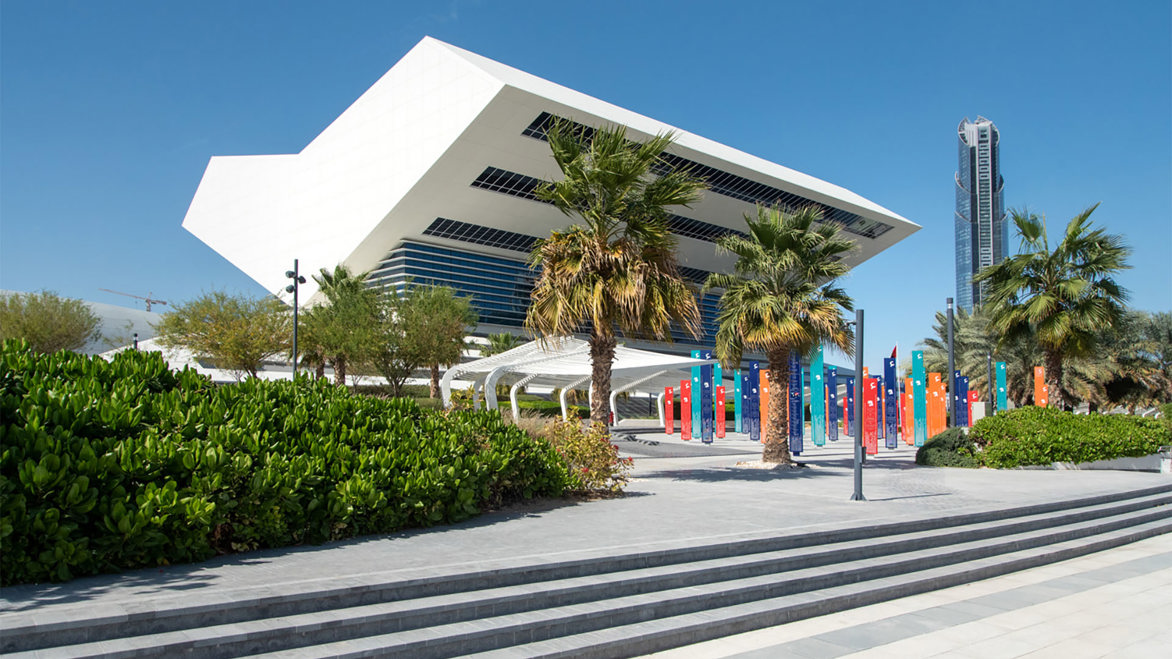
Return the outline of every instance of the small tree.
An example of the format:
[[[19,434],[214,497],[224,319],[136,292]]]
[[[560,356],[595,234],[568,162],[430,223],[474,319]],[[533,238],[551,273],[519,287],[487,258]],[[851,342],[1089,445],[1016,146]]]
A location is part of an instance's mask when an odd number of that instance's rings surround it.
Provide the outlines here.
[[[436,398],[439,394],[440,366],[447,367],[458,362],[465,347],[465,337],[469,326],[474,326],[478,319],[467,298],[457,296],[451,287],[418,285],[411,288],[406,295],[406,303],[402,310],[405,315],[405,337],[423,365],[428,367],[430,374],[430,398]]]
[[[317,366],[320,375],[327,361],[333,366],[335,383],[345,385],[349,366],[372,364],[382,339],[380,324],[383,313],[379,292],[366,286],[364,282],[365,274],[354,275],[344,266],[338,265],[332,272],[322,268],[321,274],[314,277],[326,299],[324,303],[308,310],[303,315],[302,339],[298,337],[307,360]]]
[[[215,291],[179,305],[155,326],[162,346],[187,348],[198,357],[209,359],[221,368],[255,377],[264,360],[281,356],[291,348],[291,316],[287,307],[276,297],[252,298]]]
[[[81,300],[60,297],[55,292],[44,291],[37,293],[0,295],[0,343],[10,338],[27,340],[34,351],[49,353],[65,350],[77,351],[92,340],[96,340],[101,336],[98,330],[99,320],[90,307]]]

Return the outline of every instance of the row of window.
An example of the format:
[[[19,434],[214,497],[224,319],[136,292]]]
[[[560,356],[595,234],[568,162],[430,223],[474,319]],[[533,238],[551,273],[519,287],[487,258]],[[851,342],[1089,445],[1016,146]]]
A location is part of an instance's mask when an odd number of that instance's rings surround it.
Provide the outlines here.
[[[790,208],[813,206],[820,209],[826,221],[839,223],[849,232],[868,238],[876,238],[892,228],[885,223],[864,218],[856,214],[813,201],[804,197],[672,154],[663,152],[657,173],[661,174],[682,169],[703,180],[713,192],[751,203],[766,205],[778,204]],[[555,121],[567,122],[573,130],[588,137],[593,134],[594,129],[576,122],[570,122],[547,112],[543,112],[522,131],[522,135],[546,141],[546,133]]]
[[[523,324],[534,284],[534,273],[525,263],[410,241],[405,241],[402,246],[391,251],[367,279],[368,286],[403,288],[407,283],[450,286],[459,294],[469,297],[482,322],[519,327]],[[705,295],[698,302],[701,313],[702,343],[711,343],[715,335],[718,298],[714,295]],[[708,273],[699,269],[680,268],[685,277],[703,280]],[[693,338],[674,327],[671,332],[673,340],[685,343],[695,343]]]

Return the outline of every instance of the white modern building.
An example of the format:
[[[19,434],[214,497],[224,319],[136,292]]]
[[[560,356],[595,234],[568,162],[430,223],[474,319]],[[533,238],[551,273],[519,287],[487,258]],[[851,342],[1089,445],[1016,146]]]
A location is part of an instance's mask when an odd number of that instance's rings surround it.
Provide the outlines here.
[[[212,157],[182,225],[267,289],[281,292],[287,283],[284,274],[297,257],[305,274],[342,263],[355,272],[369,272],[372,284],[400,285],[406,280],[449,285],[473,299],[484,331],[518,330],[525,315],[534,274],[525,263],[533,242],[572,221],[532,193],[541,180],[559,176],[543,132],[555,116],[589,127],[624,125],[634,140],[673,130],[677,142],[664,157],[663,168],[689,167],[710,185],[701,202],[671,218],[685,275],[700,283],[708,272],[729,268],[733,260],[715,254],[714,238],[744,228],[743,216],[759,204],[818,205],[828,221],[840,222],[859,243],[849,262],[856,265],[918,230],[918,225],[848,190],[657,121],[439,41],[426,37],[298,154]],[[715,297],[702,301],[706,329],[713,331]],[[304,286],[302,300],[313,301],[315,285]]]

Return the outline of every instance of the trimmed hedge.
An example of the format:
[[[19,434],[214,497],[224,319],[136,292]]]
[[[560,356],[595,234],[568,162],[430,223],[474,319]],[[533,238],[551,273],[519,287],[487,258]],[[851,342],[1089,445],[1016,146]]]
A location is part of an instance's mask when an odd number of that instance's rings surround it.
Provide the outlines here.
[[[970,437],[980,450],[984,464],[990,467],[1005,468],[1029,465],[1046,465],[1056,462],[1080,463],[1124,457],[1139,457],[1155,453],[1161,445],[1172,444],[1172,434],[1167,426],[1156,420],[1124,415],[1107,415],[1099,414],[1079,415],[1051,408],[1027,407],[983,418],[971,429]]]
[[[977,455],[976,447],[963,428],[951,428],[934,436],[926,441],[917,451],[915,461],[917,465],[950,467],[977,468],[981,467],[981,461]]]
[[[122,352],[111,361],[69,353],[35,355],[22,343],[6,342],[0,350],[0,565],[3,585],[58,579],[123,569],[199,560],[221,553],[329,540],[462,520],[489,506],[516,499],[562,494],[570,481],[566,467],[551,446],[504,422],[496,412],[432,412],[406,399],[388,400],[358,396],[324,381],[268,382],[254,380],[218,388],[193,371],[171,372],[158,353]]]

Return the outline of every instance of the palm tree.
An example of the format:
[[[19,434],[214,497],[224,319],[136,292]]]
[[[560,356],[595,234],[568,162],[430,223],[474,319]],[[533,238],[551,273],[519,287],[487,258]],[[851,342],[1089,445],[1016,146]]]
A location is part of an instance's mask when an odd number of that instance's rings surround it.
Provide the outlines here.
[[[545,182],[535,191],[539,199],[552,203],[565,214],[581,222],[537,242],[529,261],[534,268],[541,267],[525,322],[526,328],[545,339],[569,335],[579,331],[587,331],[592,367],[591,421],[607,426],[611,375],[616,345],[616,333],[670,340],[669,327],[674,320],[694,335],[699,335],[699,313],[694,293],[681,276],[675,254],[676,241],[667,229],[668,206],[687,206],[699,200],[704,184],[683,171],[670,171],[660,156],[673,142],[672,134],[659,135],[644,143],[628,141],[623,127],[598,129],[590,135],[559,121],[547,133],[555,161],[564,176],[562,180]]]
[[[377,347],[379,340],[380,301],[378,292],[365,286],[366,273],[354,275],[344,265],[338,265],[332,272],[324,268],[314,278],[326,299],[325,303],[308,310],[304,317],[305,352],[307,360],[316,364],[320,375],[327,360],[333,365],[335,384],[345,384],[348,367],[367,361]]]
[[[756,218],[746,215],[749,235],[728,234],[717,240],[717,252],[734,254],[737,258],[733,273],[714,273],[708,277],[702,292],[721,288],[715,353],[725,364],[739,364],[744,349],[763,350],[768,358],[771,383],[789,382],[789,356],[792,351],[807,355],[819,343],[828,342],[849,353],[853,350],[853,334],[841,312],[853,310],[853,301],[834,281],[850,270],[841,258],[855,246],[854,242],[843,237],[839,224],[821,222],[821,213],[812,207],[790,212],[777,208],[757,207]],[[764,441],[763,461],[777,463],[792,463],[788,442],[788,404],[770,405],[768,427]]]
[[[1043,217],[1021,211],[1011,211],[1021,242],[1021,252],[981,271],[973,280],[987,287],[986,310],[1001,341],[1032,330],[1042,351],[1051,405],[1063,409],[1068,399],[1061,387],[1066,358],[1090,355],[1096,346],[1098,329],[1115,324],[1122,315],[1127,293],[1113,278],[1114,274],[1129,267],[1125,261],[1130,252],[1119,237],[1091,227],[1089,218],[1099,204],[1095,204],[1070,221],[1060,242],[1051,250]]]
[[[1000,342],[997,333],[990,325],[988,318],[979,307],[971,315],[960,307],[953,317],[955,368],[970,378],[970,388],[977,388],[988,394],[988,358],[991,353],[994,360],[1006,362],[1007,398],[1020,407],[1033,401],[1033,369],[1044,357],[1033,334],[1025,332]],[[1102,382],[1110,376],[1107,362],[1093,355],[1069,359],[1063,374],[1061,389],[1068,397],[1075,396],[1096,402],[1101,398]],[[945,373],[948,361],[947,342],[947,316],[938,310],[933,331],[936,336],[923,339],[925,367],[927,371]]]
[[[488,343],[480,348],[480,356],[486,357],[505,352],[521,345],[522,341],[519,336],[506,332],[491,334],[487,335]]]

